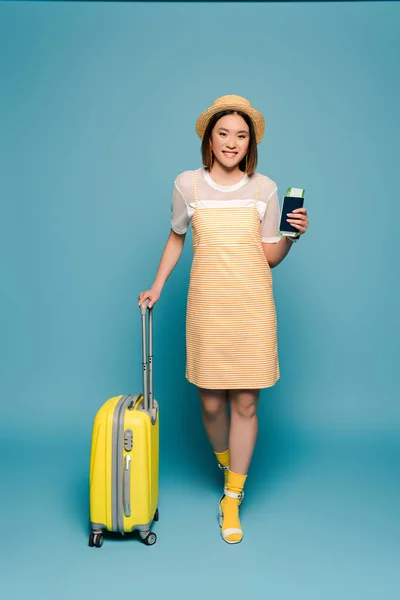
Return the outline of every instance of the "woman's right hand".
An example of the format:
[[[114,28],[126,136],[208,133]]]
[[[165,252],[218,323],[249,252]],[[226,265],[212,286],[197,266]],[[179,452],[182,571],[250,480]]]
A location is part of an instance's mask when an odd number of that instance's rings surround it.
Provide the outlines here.
[[[156,288],[151,288],[151,289],[144,292],[141,292],[139,296],[139,303],[138,301],[139,307],[145,300],[149,299],[150,300],[149,304],[149,308],[152,308],[156,303],[160,297],[161,293],[161,291]]]

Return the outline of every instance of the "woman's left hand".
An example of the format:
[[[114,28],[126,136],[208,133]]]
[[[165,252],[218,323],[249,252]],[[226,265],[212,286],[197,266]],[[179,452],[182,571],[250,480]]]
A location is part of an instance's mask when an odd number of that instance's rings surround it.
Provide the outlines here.
[[[299,231],[300,235],[304,234],[307,230],[309,222],[306,208],[301,208],[295,209],[292,213],[288,213],[287,218],[288,223],[294,227]]]

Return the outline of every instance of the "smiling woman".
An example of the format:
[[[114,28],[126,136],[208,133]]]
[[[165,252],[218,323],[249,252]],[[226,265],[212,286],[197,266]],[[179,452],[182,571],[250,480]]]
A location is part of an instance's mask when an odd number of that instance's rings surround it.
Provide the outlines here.
[[[243,490],[257,435],[257,407],[260,389],[273,386],[279,378],[276,317],[271,269],[282,261],[292,245],[290,238],[279,236],[280,213],[277,186],[272,179],[255,171],[257,164],[257,145],[262,139],[265,127],[264,118],[246,99],[239,96],[225,96],[216,100],[197,120],[196,130],[202,142],[201,151],[204,168],[183,172],[176,178],[173,191],[171,230],[152,289],[140,293],[139,304],[150,298],[150,308],[157,302],[166,281],[180,257],[188,227],[192,223],[194,256],[190,277],[186,324],[187,357],[186,378],[198,387],[202,408],[203,423],[219,464],[225,475],[224,493],[218,505],[222,538],[231,545],[240,542],[243,536],[239,518],[239,507],[243,498]],[[302,234],[307,230],[307,211],[303,208],[289,215],[288,221]],[[228,403],[231,409],[230,420],[228,416]]]
[[[207,126],[203,139],[201,149],[203,164],[210,170],[212,169],[215,155],[222,164],[228,168],[233,164],[238,163],[240,171],[245,172],[251,175],[255,170],[258,159],[258,155],[253,123],[248,115],[241,111],[226,110],[214,115],[210,120]],[[218,127],[214,126],[218,123]],[[235,126],[238,127],[235,131]]]

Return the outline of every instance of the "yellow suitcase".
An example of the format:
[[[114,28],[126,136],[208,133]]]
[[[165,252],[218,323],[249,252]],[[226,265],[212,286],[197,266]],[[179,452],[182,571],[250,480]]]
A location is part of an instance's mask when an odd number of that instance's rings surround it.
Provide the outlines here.
[[[137,529],[145,545],[153,545],[156,541],[156,535],[150,529],[153,522],[158,520],[159,416],[158,405],[153,396],[152,341],[152,309],[148,309],[148,300],[140,306],[142,321],[143,380],[143,393],[116,396],[106,401],[96,414],[93,425],[90,464],[90,518],[92,530],[89,539],[89,546],[100,548],[103,543],[103,531],[119,532],[123,535]],[[146,324],[146,314],[148,310],[148,328]],[[147,352],[147,336],[149,352]]]

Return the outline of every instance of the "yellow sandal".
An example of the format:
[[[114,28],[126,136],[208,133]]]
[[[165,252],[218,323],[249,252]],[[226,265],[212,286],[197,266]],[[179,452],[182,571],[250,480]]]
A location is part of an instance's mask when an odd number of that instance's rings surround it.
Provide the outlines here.
[[[221,505],[222,501],[226,496],[238,500],[238,507],[240,506],[243,500],[244,496],[244,492],[236,493],[230,491],[224,488],[224,494],[221,498],[219,502],[219,524],[221,528],[221,535],[225,542],[232,544],[236,544],[242,541],[243,537],[243,532],[241,528],[230,528],[222,529],[224,517],[223,510]],[[232,535],[236,535],[238,534],[241,536],[240,539],[230,540],[226,538]]]

